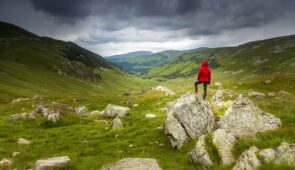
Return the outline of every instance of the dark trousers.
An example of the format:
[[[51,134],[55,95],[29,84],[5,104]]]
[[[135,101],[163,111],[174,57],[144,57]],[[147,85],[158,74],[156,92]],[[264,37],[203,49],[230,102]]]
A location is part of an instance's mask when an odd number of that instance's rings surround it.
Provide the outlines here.
[[[198,80],[194,83],[195,87],[195,93],[198,93],[198,84],[204,83],[203,84],[204,92],[203,99],[205,99],[207,94],[207,86],[208,82],[202,82]]]

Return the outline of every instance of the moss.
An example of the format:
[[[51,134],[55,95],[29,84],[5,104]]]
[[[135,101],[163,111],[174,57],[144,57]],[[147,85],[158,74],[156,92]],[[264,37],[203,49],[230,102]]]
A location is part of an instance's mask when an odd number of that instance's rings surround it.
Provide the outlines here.
[[[220,157],[217,149],[213,143],[212,139],[213,141],[213,139],[211,134],[210,134],[206,136],[205,139],[206,145],[206,149],[209,154],[210,157],[213,163],[214,162],[215,164],[219,164],[217,165],[221,164],[221,159]]]

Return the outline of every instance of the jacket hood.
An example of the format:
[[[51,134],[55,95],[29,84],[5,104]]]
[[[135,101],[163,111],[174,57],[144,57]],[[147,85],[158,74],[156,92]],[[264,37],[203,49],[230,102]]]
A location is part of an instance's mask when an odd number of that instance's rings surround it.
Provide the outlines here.
[[[204,62],[203,60],[202,67],[208,67],[208,61],[206,59]]]

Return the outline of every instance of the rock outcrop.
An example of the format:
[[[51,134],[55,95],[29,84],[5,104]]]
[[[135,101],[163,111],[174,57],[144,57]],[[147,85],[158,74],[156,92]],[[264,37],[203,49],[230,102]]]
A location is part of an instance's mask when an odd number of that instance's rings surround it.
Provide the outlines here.
[[[118,129],[123,128],[123,124],[120,119],[121,118],[117,117],[112,121],[111,125],[112,129]]]
[[[223,165],[229,165],[234,162],[234,160],[231,150],[236,142],[237,142],[236,138],[230,133],[225,132],[223,129],[218,129],[212,133],[212,141],[216,148],[217,148],[219,155],[221,158]]]
[[[109,104],[103,112],[102,116],[105,117],[123,117],[129,115],[130,109],[128,107],[124,107],[111,104]]]
[[[247,98],[244,98],[241,94],[233,103],[231,107],[226,111],[225,116],[221,117],[219,122],[218,123],[219,128],[224,130],[228,133],[230,133],[234,136],[239,139],[253,137],[258,133],[256,132],[263,132],[269,130],[273,130],[277,129],[281,127],[281,123],[280,119],[269,113],[266,113],[262,111],[255,105],[254,105],[252,101]]]
[[[196,145],[196,146],[188,155],[189,160],[192,162],[206,166],[211,166],[213,164],[211,160],[207,151],[206,150],[205,135],[201,135],[203,136],[200,136]]]
[[[35,164],[35,170],[46,170],[60,168],[64,167],[69,165],[70,161],[70,158],[67,156],[62,156],[60,157],[55,157],[44,160],[38,160]]]
[[[249,148],[249,149],[242,153],[242,154],[238,159],[236,164],[233,168],[233,170],[253,170],[257,168],[257,167],[261,165],[261,163],[259,159],[257,158],[256,153],[260,150],[257,147],[253,146]]]
[[[0,168],[7,168],[12,166],[12,161],[8,159],[5,158],[1,160],[0,163]]]
[[[275,161],[276,164],[285,163],[289,165],[295,165],[295,144],[291,143],[293,144],[285,143],[287,142],[282,142],[276,150]]]
[[[162,170],[159,165],[158,166],[157,160],[150,158],[125,158],[108,167],[103,169],[104,170],[120,170],[118,169],[127,170]]]
[[[164,123],[164,132],[169,138],[171,142],[173,147],[179,149],[190,138],[194,139],[204,134],[212,133],[214,126],[214,118],[213,113],[210,108],[208,102],[202,100],[202,98],[197,94],[186,94],[177,99],[176,101],[167,103],[168,116]]]

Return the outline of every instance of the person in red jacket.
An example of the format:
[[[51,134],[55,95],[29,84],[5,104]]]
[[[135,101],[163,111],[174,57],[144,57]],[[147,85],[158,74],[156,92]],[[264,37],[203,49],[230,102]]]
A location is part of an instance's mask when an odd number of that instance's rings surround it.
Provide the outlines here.
[[[202,66],[199,70],[197,80],[195,83],[195,93],[198,93],[198,84],[204,83],[203,84],[204,92],[203,99],[205,99],[207,94],[207,85],[211,83],[211,71],[209,67],[208,66],[208,61],[204,60],[206,61],[203,61]]]

